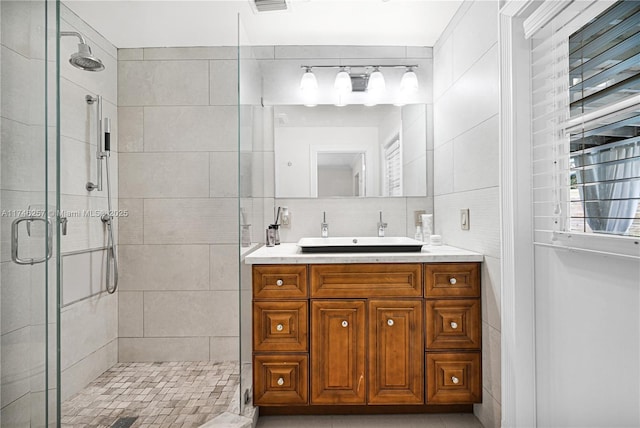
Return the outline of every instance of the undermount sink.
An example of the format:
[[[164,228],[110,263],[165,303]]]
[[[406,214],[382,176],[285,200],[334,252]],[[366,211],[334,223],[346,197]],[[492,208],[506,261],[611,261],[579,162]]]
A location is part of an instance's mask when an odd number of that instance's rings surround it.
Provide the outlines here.
[[[423,242],[410,238],[404,237],[330,237],[326,238],[303,238],[299,240],[297,244],[303,253],[326,253],[331,252],[338,253],[351,252],[349,253],[362,252],[420,252],[423,245]]]

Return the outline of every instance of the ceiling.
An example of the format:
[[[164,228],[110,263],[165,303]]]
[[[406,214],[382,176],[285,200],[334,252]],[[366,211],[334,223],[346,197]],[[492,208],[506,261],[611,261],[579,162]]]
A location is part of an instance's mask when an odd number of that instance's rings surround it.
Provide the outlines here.
[[[243,39],[250,45],[361,45],[384,46],[433,46],[462,2],[441,0],[288,0],[289,6],[288,11],[266,12],[256,12],[249,0],[219,1],[215,0],[187,1],[127,0],[94,0],[62,1],[118,48],[198,46],[232,46],[237,44],[237,18],[238,14],[245,30]]]

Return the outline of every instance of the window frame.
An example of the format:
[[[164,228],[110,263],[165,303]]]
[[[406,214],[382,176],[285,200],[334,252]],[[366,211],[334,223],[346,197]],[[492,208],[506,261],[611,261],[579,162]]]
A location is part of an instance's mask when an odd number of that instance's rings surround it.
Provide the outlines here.
[[[535,218],[532,227],[534,245],[560,247],[580,251],[640,259],[640,237],[570,230],[570,205],[568,172],[562,169],[562,164],[568,164],[570,160],[569,140],[568,131],[582,124],[585,117],[569,117],[567,104],[567,115],[557,124],[557,132],[564,135],[564,142],[559,136],[555,143],[555,167],[553,188],[556,195],[555,202],[559,208],[555,223],[558,225],[551,230],[543,230],[536,225]],[[525,33],[531,38],[544,27],[551,26],[558,28],[556,35],[557,39],[564,38],[568,46],[569,36],[616,3],[604,0],[597,0],[586,5],[575,2],[564,2],[561,8],[557,2],[554,12],[547,12],[544,20],[535,14],[544,15],[544,6],[539,7],[524,23]],[[535,88],[532,74],[529,97],[532,123],[535,117],[533,102]],[[532,186],[532,198],[533,206],[541,202]],[[568,78],[568,57],[566,65],[567,73],[556,77],[556,83],[561,79]],[[529,39],[529,48],[533,65],[533,42]],[[639,95],[627,102],[636,105],[640,99]],[[533,138],[534,133],[532,124],[531,138],[532,150],[536,147]],[[527,24],[536,26],[536,29],[527,28]],[[557,52],[550,52],[545,55],[557,55]],[[532,170],[532,184],[536,172]],[[569,99],[568,85],[565,98]]]

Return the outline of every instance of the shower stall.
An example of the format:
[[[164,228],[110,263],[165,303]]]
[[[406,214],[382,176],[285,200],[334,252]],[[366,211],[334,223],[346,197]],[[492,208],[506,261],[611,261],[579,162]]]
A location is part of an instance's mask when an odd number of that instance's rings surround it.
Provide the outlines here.
[[[200,51],[151,48],[119,49],[63,2],[52,0],[30,1],[0,1],[0,212],[0,380],[0,426],[32,427],[77,424],[86,426],[141,423],[150,404],[167,402],[178,408],[185,399],[162,393],[157,369],[191,388],[198,381],[208,395],[199,397],[198,417],[163,415],[168,423],[179,421],[196,426],[226,412],[251,418],[251,271],[243,262],[244,255],[262,241],[262,226],[273,210],[273,196],[263,189],[269,130],[261,100],[261,74],[258,60],[238,15],[236,46],[206,48]],[[128,405],[96,401],[90,412],[75,405],[111,388],[114,382],[131,383],[137,375],[151,392],[134,389]]]

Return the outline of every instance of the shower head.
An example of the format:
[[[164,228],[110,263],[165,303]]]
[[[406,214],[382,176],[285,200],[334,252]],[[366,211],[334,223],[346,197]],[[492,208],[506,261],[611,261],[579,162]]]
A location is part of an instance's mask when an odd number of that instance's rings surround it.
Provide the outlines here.
[[[101,60],[93,55],[90,46],[85,41],[85,40],[81,34],[76,32],[60,32],[60,36],[76,36],[81,41],[78,45],[78,51],[72,54],[69,60],[71,65],[82,70],[95,72],[104,70],[104,66]]]

